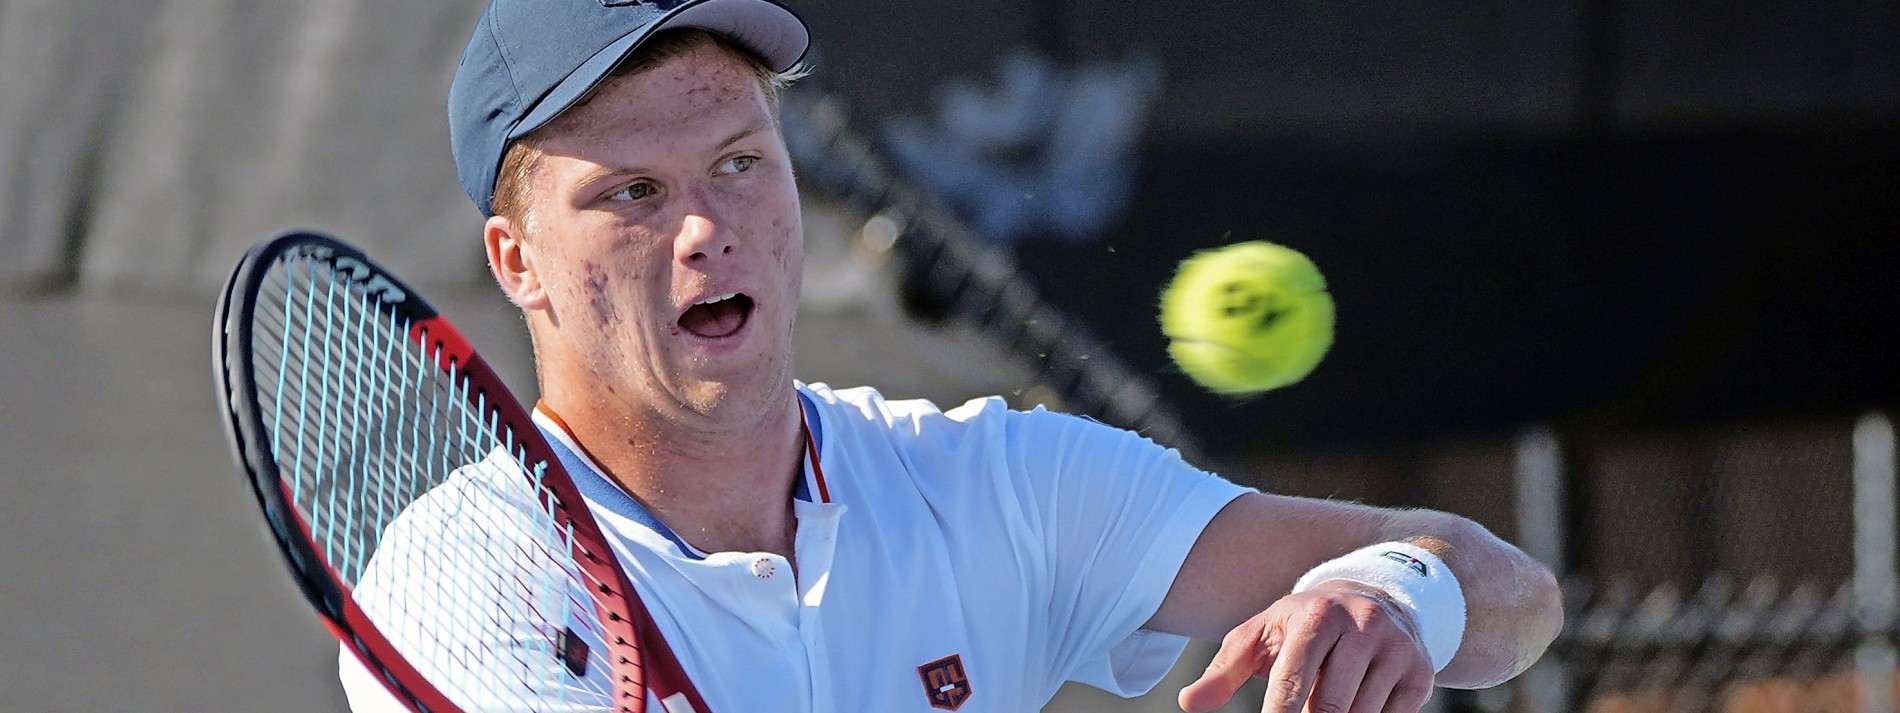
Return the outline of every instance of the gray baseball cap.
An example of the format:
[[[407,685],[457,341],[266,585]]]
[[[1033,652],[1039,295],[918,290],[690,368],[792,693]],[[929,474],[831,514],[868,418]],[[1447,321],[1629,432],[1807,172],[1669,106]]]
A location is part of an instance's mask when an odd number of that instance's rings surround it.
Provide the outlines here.
[[[809,29],[794,12],[772,0],[493,0],[480,18],[458,67],[448,95],[450,137],[458,174],[467,192],[486,217],[493,214],[492,201],[500,163],[509,142],[541,127],[585,96],[646,39],[663,29],[694,28],[714,33],[758,55],[772,69],[781,71],[795,66],[809,47]]]

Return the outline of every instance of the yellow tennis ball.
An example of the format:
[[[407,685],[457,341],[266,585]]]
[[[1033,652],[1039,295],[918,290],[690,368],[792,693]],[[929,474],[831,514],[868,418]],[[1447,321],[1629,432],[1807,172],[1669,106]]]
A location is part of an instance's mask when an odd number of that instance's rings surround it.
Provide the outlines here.
[[[1161,296],[1160,323],[1174,361],[1193,380],[1215,393],[1238,396],[1255,394],[1297,382],[1314,370],[1333,342],[1335,311],[1322,274],[1306,255],[1276,244],[1256,240],[1200,252],[1184,261]]]

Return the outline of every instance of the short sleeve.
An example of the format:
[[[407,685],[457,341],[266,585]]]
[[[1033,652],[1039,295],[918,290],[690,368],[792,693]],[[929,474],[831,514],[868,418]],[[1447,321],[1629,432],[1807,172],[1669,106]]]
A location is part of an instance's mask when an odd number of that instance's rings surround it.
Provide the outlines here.
[[[1047,524],[1042,545],[1052,575],[1049,625],[1050,659],[1067,678],[1127,697],[1146,693],[1167,673],[1186,645],[1186,638],[1139,628],[1158,610],[1188,553],[1207,524],[1224,506],[1249,490],[1187,464],[1177,453],[1134,433],[1089,420],[1041,410],[1010,413],[1007,430],[1012,469],[1025,479],[1041,521]]]

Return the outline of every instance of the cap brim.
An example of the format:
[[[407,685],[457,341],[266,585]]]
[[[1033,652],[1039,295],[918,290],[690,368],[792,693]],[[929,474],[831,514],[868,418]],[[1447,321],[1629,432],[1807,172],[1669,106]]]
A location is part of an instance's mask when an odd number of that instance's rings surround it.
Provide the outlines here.
[[[809,29],[790,9],[769,0],[697,0],[681,4],[659,20],[615,41],[584,62],[537,102],[509,134],[508,139],[519,138],[547,123],[592,91],[639,45],[654,34],[667,29],[691,28],[704,30],[728,39],[756,53],[774,72],[790,69],[803,57],[809,45]]]

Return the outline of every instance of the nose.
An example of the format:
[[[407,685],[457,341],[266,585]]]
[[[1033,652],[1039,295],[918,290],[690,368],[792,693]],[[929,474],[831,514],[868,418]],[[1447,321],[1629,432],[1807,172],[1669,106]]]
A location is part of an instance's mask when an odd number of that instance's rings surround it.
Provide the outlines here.
[[[712,257],[728,255],[734,252],[738,242],[733,232],[725,227],[708,200],[705,189],[697,187],[690,194],[681,223],[680,232],[676,245],[676,252],[681,261],[689,263],[702,262]]]

